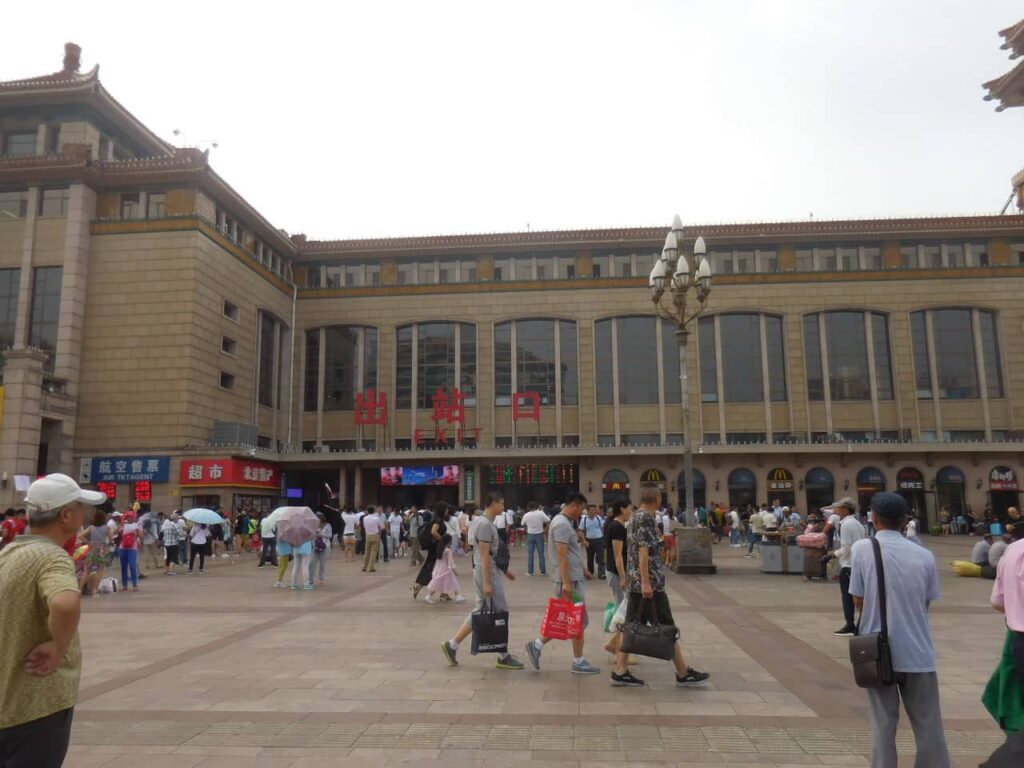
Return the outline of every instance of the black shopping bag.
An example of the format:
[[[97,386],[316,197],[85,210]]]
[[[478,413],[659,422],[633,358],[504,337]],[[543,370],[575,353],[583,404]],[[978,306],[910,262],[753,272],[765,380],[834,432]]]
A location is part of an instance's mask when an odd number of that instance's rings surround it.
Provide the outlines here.
[[[509,615],[507,611],[494,611],[492,602],[488,600],[484,604],[480,611],[472,614],[472,642],[471,653],[475,655],[482,653],[494,653],[505,654],[508,650],[508,621]]]
[[[619,650],[625,653],[667,660],[674,659],[675,647],[680,631],[673,625],[663,625],[658,623],[654,602],[643,598],[638,611],[638,616],[631,622],[624,624],[622,628]]]

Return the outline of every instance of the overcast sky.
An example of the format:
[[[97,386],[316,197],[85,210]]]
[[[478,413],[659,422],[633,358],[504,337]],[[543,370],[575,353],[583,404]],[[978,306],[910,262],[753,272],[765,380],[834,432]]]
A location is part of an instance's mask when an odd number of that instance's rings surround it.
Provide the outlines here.
[[[213,167],[276,226],[319,239],[668,224],[676,211],[686,223],[998,212],[1009,194],[1009,177],[1024,164],[1023,109],[996,113],[980,85],[1012,68],[996,32],[1021,18],[1022,5],[1008,0],[724,0],[430,2],[230,3],[178,1],[172,4],[54,2],[45,7],[16,2],[3,11],[0,80],[43,74],[59,69],[64,41],[83,46],[83,70],[100,63],[102,82],[128,109],[167,140],[179,128],[189,144],[215,139]]]

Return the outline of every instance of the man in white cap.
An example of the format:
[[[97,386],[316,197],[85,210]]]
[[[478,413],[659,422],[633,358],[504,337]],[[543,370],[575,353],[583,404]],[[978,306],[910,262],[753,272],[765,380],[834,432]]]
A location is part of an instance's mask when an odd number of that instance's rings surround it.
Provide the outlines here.
[[[82,657],[77,633],[80,611],[80,594],[74,564],[62,545],[82,528],[86,506],[97,506],[107,498],[101,493],[84,490],[69,476],[53,473],[30,484],[25,500],[28,510],[29,534],[20,536],[0,552],[0,623],[3,633],[3,652],[0,656],[0,764],[7,766],[31,766],[35,768],[59,768],[64,760],[69,742],[74,703],[77,699]]]
[[[849,592],[852,566],[852,547],[858,541],[867,537],[865,529],[856,516],[857,506],[851,497],[843,497],[822,510],[838,514],[841,520],[838,531],[839,546],[829,554],[839,560],[841,597],[844,616],[844,625],[832,633],[839,636],[852,636],[856,634],[854,599]]]

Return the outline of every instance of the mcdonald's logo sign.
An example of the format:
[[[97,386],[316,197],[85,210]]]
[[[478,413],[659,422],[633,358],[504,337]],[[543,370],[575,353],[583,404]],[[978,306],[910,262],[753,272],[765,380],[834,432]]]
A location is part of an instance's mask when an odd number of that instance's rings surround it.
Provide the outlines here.
[[[660,470],[654,469],[650,469],[641,474],[641,482],[648,483],[663,483],[666,481],[666,477]]]
[[[770,471],[768,475],[768,487],[769,491],[792,491],[794,487],[793,474],[784,468],[779,467]]]

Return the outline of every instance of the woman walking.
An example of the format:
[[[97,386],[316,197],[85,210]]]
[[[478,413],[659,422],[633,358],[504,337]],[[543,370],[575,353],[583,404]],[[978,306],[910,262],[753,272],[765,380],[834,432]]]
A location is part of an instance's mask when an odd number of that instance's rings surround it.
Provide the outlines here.
[[[188,571],[188,574],[192,574],[194,568],[195,560],[198,554],[199,560],[199,575],[204,574],[205,557],[208,552],[209,543],[211,535],[208,526],[204,524],[193,525],[190,537],[191,549]]]
[[[317,516],[320,521],[320,527],[313,542],[311,559],[309,565],[308,584],[312,585],[314,581],[314,574],[318,573],[318,584],[322,587],[325,583],[328,558],[330,554],[333,531],[331,524],[327,522],[324,513],[317,512]]]
[[[428,594],[424,601],[430,604],[437,603],[436,595],[443,599],[446,595],[457,603],[465,602],[465,598],[460,593],[460,587],[457,577],[452,548],[453,540],[450,534],[445,534],[437,547],[442,553],[437,559],[432,574],[432,579],[427,586]]]
[[[451,513],[451,508],[445,501],[439,501],[432,507],[433,517],[430,523],[429,532],[430,541],[425,553],[425,560],[412,588],[414,599],[416,599],[422,588],[429,585],[433,577],[433,569],[438,557],[438,547],[447,531],[447,523]],[[426,542],[421,540],[421,545]]]
[[[165,553],[165,575],[175,575],[175,566],[178,562],[179,546],[181,542],[181,534],[176,515],[173,514],[163,522],[161,529],[162,540]]]
[[[87,539],[89,550],[86,558],[85,573],[81,586],[83,594],[95,594],[99,583],[103,576],[110,543],[113,537],[113,532],[106,522],[106,516],[102,509],[97,509],[93,514],[92,524],[86,529]]]
[[[136,522],[136,517],[134,511],[127,511],[123,517],[124,521],[118,530],[120,536],[119,553],[122,589],[126,589],[130,577],[132,592],[138,592],[138,555],[142,533],[141,528]]]
[[[356,535],[360,519],[360,515],[349,506],[342,514],[342,520],[344,524],[342,535],[345,557],[345,561],[352,561],[355,559]]]

